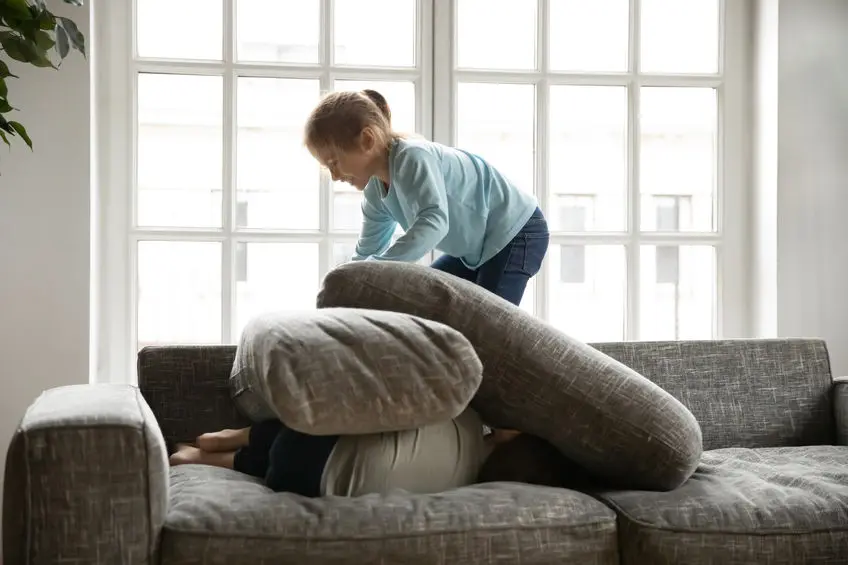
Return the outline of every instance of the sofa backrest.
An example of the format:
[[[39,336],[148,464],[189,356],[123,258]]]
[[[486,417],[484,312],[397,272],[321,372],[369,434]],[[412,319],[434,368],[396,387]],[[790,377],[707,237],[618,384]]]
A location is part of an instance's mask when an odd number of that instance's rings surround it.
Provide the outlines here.
[[[827,349],[824,341],[811,339],[603,343],[594,347],[636,370],[675,396],[692,411],[701,424],[705,449],[728,447],[772,447],[834,443],[835,429],[831,398],[831,373]],[[167,346],[145,348],[138,355],[139,388],[155,415],[167,442],[192,441],[199,433],[247,425],[247,421],[239,415],[229,397],[228,379],[235,354],[235,346]]]
[[[137,362],[139,389],[155,416],[170,450],[175,443],[194,441],[197,436],[206,432],[249,425],[248,421],[238,413],[230,397],[228,381],[235,357],[236,347],[232,345],[212,345],[208,346],[164,346],[146,347],[139,352]]]
[[[835,440],[835,428],[831,397],[831,371],[827,349],[824,341],[813,339],[752,339],[746,340],[608,343],[593,346],[644,375],[672,394],[691,410],[701,424],[705,450],[729,447],[776,447],[802,445],[832,444]]]

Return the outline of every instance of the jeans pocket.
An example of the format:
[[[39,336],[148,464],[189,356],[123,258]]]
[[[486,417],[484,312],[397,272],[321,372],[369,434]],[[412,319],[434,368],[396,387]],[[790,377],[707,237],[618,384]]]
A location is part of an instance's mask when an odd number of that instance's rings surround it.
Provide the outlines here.
[[[527,273],[525,268],[527,247],[528,245],[527,238],[520,234],[512,240],[509,246],[509,252],[504,270],[505,273],[519,273],[531,276]]]
[[[534,234],[526,238],[524,257],[524,272],[529,276],[533,276],[540,271],[549,246],[550,235],[546,233],[544,234]]]

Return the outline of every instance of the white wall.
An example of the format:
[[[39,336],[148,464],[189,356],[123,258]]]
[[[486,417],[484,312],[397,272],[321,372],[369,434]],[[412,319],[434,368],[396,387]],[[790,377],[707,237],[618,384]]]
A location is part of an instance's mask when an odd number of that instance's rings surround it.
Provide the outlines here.
[[[8,80],[11,103],[22,110],[15,117],[26,126],[34,142],[35,150],[31,153],[22,143],[14,145],[11,152],[0,146],[0,317],[0,377],[4,391],[0,396],[0,439],[5,469],[5,453],[10,439],[27,406],[45,388],[89,381],[90,144],[90,94],[88,62],[76,54],[67,59],[59,72],[14,65],[11,70],[21,78]],[[89,7],[72,8],[56,0],[50,3],[57,13],[71,17],[87,37],[90,29]]]
[[[780,4],[777,115],[777,323],[779,335],[788,336],[819,336],[828,340],[834,374],[848,374],[848,61],[848,3],[844,0],[782,0]]]
[[[778,87],[779,5],[778,0],[757,0],[753,5],[755,14],[752,20],[754,28],[752,88],[753,163],[752,174],[752,222],[749,226],[752,244],[754,249],[750,283],[752,291],[751,326],[755,336],[777,336],[777,213]]]

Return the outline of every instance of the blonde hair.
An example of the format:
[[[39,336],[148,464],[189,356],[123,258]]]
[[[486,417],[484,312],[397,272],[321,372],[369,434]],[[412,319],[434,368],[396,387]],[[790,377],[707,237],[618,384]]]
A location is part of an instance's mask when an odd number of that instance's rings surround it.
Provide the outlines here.
[[[355,148],[361,133],[365,128],[370,128],[377,139],[377,144],[388,148],[393,140],[400,137],[391,127],[391,113],[385,98],[375,90],[366,90],[361,92],[348,91],[331,93],[325,97],[311,113],[306,123],[304,131],[304,143],[313,152],[320,150],[345,151]]]

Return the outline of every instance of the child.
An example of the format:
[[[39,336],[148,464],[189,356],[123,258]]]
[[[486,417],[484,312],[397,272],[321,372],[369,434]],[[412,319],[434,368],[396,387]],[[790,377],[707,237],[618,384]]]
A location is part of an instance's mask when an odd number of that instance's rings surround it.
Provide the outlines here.
[[[363,92],[336,92],[325,97],[313,111],[305,126],[305,142],[312,155],[330,171],[333,179],[347,182],[363,192],[363,224],[353,260],[371,259],[415,262],[436,248],[444,254],[433,263],[433,267],[475,283],[514,304],[519,306],[529,279],[540,270],[550,240],[547,223],[533,196],[520,190],[481,157],[468,152],[421,139],[406,138],[391,130],[389,105],[378,92],[367,90]],[[391,246],[391,240],[398,223],[407,232]]]

